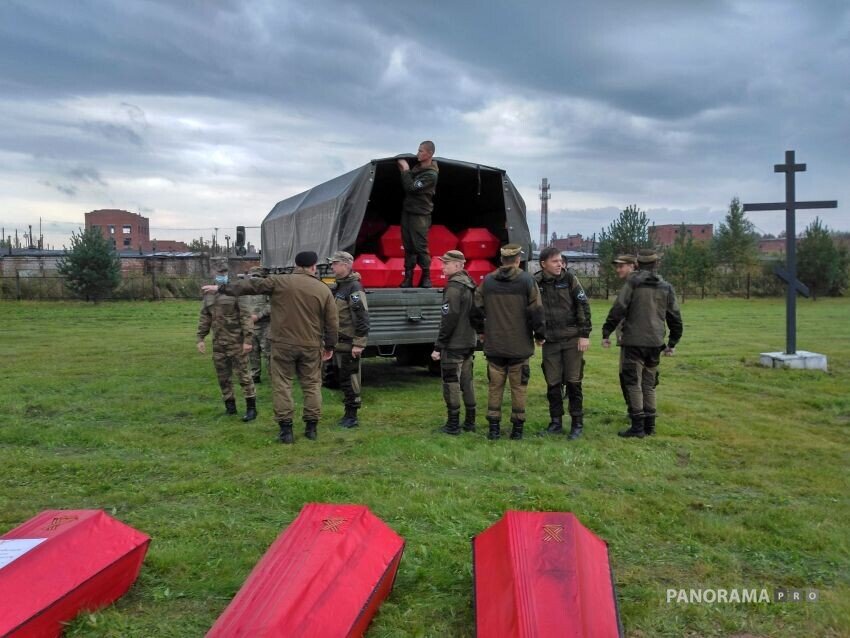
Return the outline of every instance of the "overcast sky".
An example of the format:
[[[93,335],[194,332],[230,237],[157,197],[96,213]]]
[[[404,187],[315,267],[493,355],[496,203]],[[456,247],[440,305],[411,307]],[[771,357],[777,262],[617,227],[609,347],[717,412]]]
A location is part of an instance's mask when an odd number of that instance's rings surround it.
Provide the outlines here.
[[[608,225],[620,208],[636,203],[655,223],[720,222],[733,195],[752,202],[784,200],[784,178],[772,170],[790,148],[809,169],[797,179],[797,199],[838,199],[838,210],[800,213],[799,229],[819,214],[831,228],[850,230],[850,4],[846,0],[788,1],[655,0],[437,2],[287,2],[280,0],[78,1],[4,0],[0,3],[0,221],[8,233],[43,218],[46,241],[61,245],[90,209],[123,208],[149,216],[152,237],[190,239],[219,227],[220,240],[238,224],[257,225],[276,202],[376,158],[414,151],[422,139],[434,139],[438,155],[505,168],[526,200],[533,237],[539,236],[538,184],[544,176],[551,181],[550,231],[590,235]],[[750,214],[760,231],[777,233],[785,226],[783,213]]]

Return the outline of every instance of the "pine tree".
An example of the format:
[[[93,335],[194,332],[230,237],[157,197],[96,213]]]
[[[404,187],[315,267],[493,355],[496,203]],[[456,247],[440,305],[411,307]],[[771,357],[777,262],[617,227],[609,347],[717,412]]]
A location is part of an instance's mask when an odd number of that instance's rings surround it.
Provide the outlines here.
[[[711,252],[704,242],[694,240],[692,234],[688,232],[686,226],[682,224],[673,245],[665,252],[661,262],[661,273],[672,283],[680,293],[680,297],[684,300],[688,286],[703,288],[707,285],[713,271],[714,265]]]
[[[848,250],[843,246],[837,246],[832,235],[818,217],[807,227],[797,247],[797,261],[798,279],[808,286],[814,300],[819,295],[840,296],[848,286]]]
[[[65,277],[65,285],[73,292],[87,301],[96,301],[109,295],[120,283],[120,261],[115,251],[99,230],[91,228],[80,232],[71,232],[71,248],[58,265],[58,272]]]
[[[634,205],[630,205],[621,212],[616,220],[611,223],[608,228],[601,231],[598,246],[598,253],[600,261],[600,272],[609,287],[617,284],[616,273],[610,262],[619,254],[628,254],[637,255],[639,249],[652,247],[652,243],[649,237],[649,221],[645,212],[639,209]]]
[[[751,271],[757,263],[757,236],[754,226],[746,217],[738,198],[734,197],[731,201],[724,223],[720,224],[714,238],[714,251],[718,262],[726,265],[735,273],[743,275]]]

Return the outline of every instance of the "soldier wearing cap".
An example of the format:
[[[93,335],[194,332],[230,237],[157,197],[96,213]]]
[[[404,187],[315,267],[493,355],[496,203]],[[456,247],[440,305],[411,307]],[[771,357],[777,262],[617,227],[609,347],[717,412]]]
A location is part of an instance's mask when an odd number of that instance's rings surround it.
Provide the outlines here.
[[[667,356],[672,356],[684,330],[674,288],[657,274],[658,255],[652,249],[641,249],[637,258],[638,271],[628,276],[626,281],[609,313],[603,328],[603,347],[610,347],[610,335],[618,324],[623,320],[623,380],[627,393],[627,403],[631,424],[629,429],[619,432],[619,436],[641,438],[655,433],[656,417],[656,387],[658,383],[658,368],[662,352]],[[670,331],[665,345],[665,325]]]
[[[205,286],[197,333],[197,349],[202,354],[206,353],[205,338],[212,328],[213,336],[213,361],[227,414],[232,415],[237,413],[232,377],[235,371],[243,390],[246,402],[246,412],[242,420],[246,422],[256,419],[256,391],[248,367],[247,353],[252,350],[253,328],[247,305],[235,297],[218,291],[218,286]],[[215,280],[218,285],[227,284],[229,277],[229,268],[226,258],[214,263]]]
[[[338,314],[331,291],[317,276],[318,255],[311,251],[303,251],[295,256],[295,271],[291,274],[270,276],[265,278],[250,278],[236,283],[217,286],[203,286],[205,292],[221,292],[230,295],[266,294],[270,296],[271,312],[270,334],[272,369],[271,375],[275,418],[280,428],[279,441],[285,444],[294,443],[293,422],[295,411],[292,393],[295,376],[299,379],[304,399],[303,418],[305,425],[305,437],[311,440],[317,439],[317,425],[321,415],[321,364],[332,358],[338,335]]]
[[[475,292],[474,325],[483,338],[485,355],[488,361],[488,373],[489,385],[487,419],[489,424],[488,440],[500,439],[501,405],[506,381],[510,382],[512,411],[511,415],[512,429],[510,439],[521,439],[526,418],[525,411],[527,387],[530,376],[529,358],[533,355],[535,340],[542,344],[545,340],[545,328],[544,313],[537,285],[531,275],[519,268],[523,249],[515,243],[501,247],[501,267],[486,276],[482,284]]]
[[[253,347],[249,355],[250,369],[254,383],[261,383],[262,368],[265,367],[268,375],[270,370],[270,349],[268,339],[268,333],[270,322],[270,307],[268,295],[247,295],[239,299],[244,299],[251,313],[251,319],[253,323]],[[253,278],[263,278],[263,268],[255,267],[248,271],[248,277]]]
[[[360,275],[352,270],[353,256],[346,251],[337,251],[328,260],[336,278],[336,282],[333,291],[339,318],[339,339],[334,356],[334,363],[338,370],[340,387],[343,393],[345,411],[344,416],[339,425],[346,428],[352,428],[358,425],[357,413],[361,405],[361,355],[367,344],[369,331],[369,317],[368,306]]]
[[[541,270],[533,276],[540,290],[545,314],[546,342],[542,344],[543,352],[542,368],[547,385],[547,397],[549,405],[550,421],[545,433],[552,434],[563,434],[564,394],[566,390],[571,424],[569,439],[577,439],[583,432],[583,394],[582,383],[584,367],[584,352],[588,349],[591,329],[591,312],[586,294],[577,277],[563,267],[563,258],[559,249],[550,246],[542,250],[539,257]]]
[[[413,286],[414,271],[417,262],[421,268],[422,274],[419,286],[423,288],[431,288],[430,270],[431,260],[429,251],[427,237],[431,224],[431,215],[434,207],[433,203],[439,172],[438,164],[432,159],[435,152],[435,144],[431,141],[423,141],[419,146],[417,153],[417,161],[412,168],[406,159],[399,159],[397,162],[400,172],[402,187],[405,193],[401,216],[401,227],[405,258],[405,274],[401,287],[408,288]]]
[[[616,274],[619,279],[624,280],[637,268],[637,260],[635,256],[628,254],[620,254],[611,262],[615,269]],[[615,329],[616,341],[616,345],[620,347],[619,370],[619,378],[621,389],[625,401],[628,405],[628,395],[623,377],[624,351],[622,347],[622,331],[623,323],[622,319]]]
[[[450,250],[439,258],[442,262],[442,271],[447,280],[443,293],[440,329],[431,356],[433,361],[440,361],[443,394],[447,409],[447,421],[440,431],[450,435],[457,435],[461,433],[460,415],[461,399],[465,407],[465,417],[462,427],[463,431],[475,431],[476,403],[473,382],[473,362],[477,336],[470,322],[470,314],[473,308],[475,284],[464,268],[466,260],[464,254],[458,250]]]

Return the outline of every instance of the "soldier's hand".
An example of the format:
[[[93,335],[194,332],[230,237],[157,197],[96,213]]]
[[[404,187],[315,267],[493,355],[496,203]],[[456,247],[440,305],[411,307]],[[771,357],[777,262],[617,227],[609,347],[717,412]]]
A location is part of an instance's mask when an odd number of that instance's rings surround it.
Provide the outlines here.
[[[435,350],[431,352],[431,358],[434,362],[439,361],[441,357],[441,353]]]
[[[545,340],[543,339],[536,339],[535,341],[537,345],[537,346],[541,347],[545,344]]]
[[[255,314],[251,314],[250,319],[251,317],[252,322],[255,323],[258,321],[258,316]]]
[[[351,354],[352,358],[356,358],[355,359],[360,357],[364,349],[363,347],[356,346],[352,346]]]
[[[664,356],[674,356],[675,354],[675,348],[665,347],[664,352],[663,351]]]
[[[217,285],[204,285],[201,289],[204,294],[215,293],[219,290]]]
[[[322,356],[322,361],[326,361],[330,360],[333,356],[334,351],[331,349],[323,349]]]
[[[590,338],[579,338],[578,343],[578,349],[581,353],[587,351],[590,345]]]
[[[408,162],[404,159],[398,159],[397,163],[401,171],[407,171],[409,170],[409,166]]]
[[[251,344],[243,344],[243,353],[248,353],[252,351],[253,349],[253,345]]]
[[[205,343],[204,341],[200,341],[198,342],[197,343],[197,349],[201,354],[205,354],[206,349],[205,347]]]
[[[611,343],[610,339],[603,339],[602,342],[602,347],[608,349],[606,348],[610,348],[611,344]]]

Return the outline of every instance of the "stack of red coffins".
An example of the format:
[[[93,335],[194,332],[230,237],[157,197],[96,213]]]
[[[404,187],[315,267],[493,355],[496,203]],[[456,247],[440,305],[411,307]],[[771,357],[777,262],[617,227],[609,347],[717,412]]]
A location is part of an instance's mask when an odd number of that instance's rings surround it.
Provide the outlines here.
[[[458,237],[458,248],[465,256],[467,260],[480,259],[490,260],[495,258],[499,249],[499,239],[496,237],[485,228],[471,228],[462,232]]]
[[[366,288],[379,288],[388,286],[390,272],[387,269],[386,265],[375,254],[361,254],[353,261],[353,269],[361,275],[361,284]]]
[[[385,259],[397,257],[404,257],[404,250],[400,225],[391,225],[382,234],[379,242],[381,250],[381,254]]]
[[[483,638],[564,638],[622,638],[606,543],[587,530],[572,513],[508,511],[501,520],[473,539],[474,593],[477,635]]]
[[[404,541],[364,506],[310,503],[304,506],[297,518],[275,541],[248,577],[242,588],[211,629],[207,637],[310,637],[344,638],[362,636],[381,603],[391,590],[404,547]]]
[[[0,635],[6,638],[43,637],[59,636],[64,628],[63,623],[71,620],[82,610],[94,610],[110,604],[122,596],[136,580],[150,541],[148,536],[112,518],[100,510],[47,510],[0,537]]]
[[[465,268],[475,284],[480,287],[486,275],[497,269],[492,262],[484,259],[472,259],[471,261],[467,261]]]

